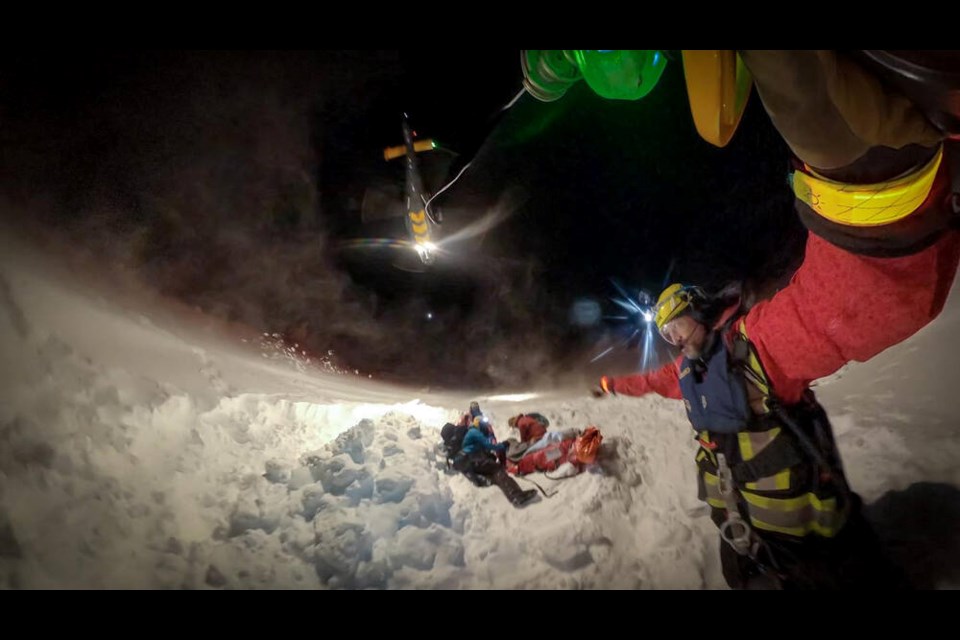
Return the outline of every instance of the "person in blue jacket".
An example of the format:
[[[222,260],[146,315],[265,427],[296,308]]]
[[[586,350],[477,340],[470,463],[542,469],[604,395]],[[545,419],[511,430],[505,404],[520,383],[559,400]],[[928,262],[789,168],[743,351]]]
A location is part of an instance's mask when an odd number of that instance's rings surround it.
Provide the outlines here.
[[[482,416],[476,416],[473,420],[463,440],[462,446],[454,461],[453,467],[476,483],[476,477],[484,478],[499,487],[510,502],[517,507],[522,507],[535,498],[537,493],[535,489],[524,491],[506,471],[502,462],[508,443],[497,443],[491,428],[486,428]]]

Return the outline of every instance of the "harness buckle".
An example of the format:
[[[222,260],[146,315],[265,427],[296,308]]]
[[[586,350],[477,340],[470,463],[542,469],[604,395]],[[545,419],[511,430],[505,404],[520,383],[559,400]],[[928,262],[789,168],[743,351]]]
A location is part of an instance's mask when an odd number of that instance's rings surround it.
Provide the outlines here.
[[[720,535],[722,540],[728,544],[740,555],[746,555],[753,556],[752,542],[752,530],[748,523],[738,514],[728,512],[728,518],[720,527]]]
[[[733,495],[734,491],[734,482],[731,469],[724,454],[720,453],[717,457],[718,465],[718,491],[727,503],[727,519],[720,527],[720,535],[722,540],[728,544],[740,555],[753,555],[752,542],[752,529],[736,510],[736,501]]]

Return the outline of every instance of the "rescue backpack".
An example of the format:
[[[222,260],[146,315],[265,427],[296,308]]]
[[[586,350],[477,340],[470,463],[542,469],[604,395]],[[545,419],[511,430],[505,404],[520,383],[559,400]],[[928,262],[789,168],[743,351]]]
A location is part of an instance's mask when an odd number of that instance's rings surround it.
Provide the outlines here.
[[[469,426],[465,425],[455,425],[451,423],[446,423],[441,430],[441,441],[438,446],[439,453],[445,457],[449,467],[453,460],[461,450],[463,441],[468,430]]]

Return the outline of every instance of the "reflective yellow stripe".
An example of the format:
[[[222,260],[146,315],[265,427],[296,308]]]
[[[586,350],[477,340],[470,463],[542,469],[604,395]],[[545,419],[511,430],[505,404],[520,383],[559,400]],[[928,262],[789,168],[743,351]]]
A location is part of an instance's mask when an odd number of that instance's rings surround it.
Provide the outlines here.
[[[764,405],[766,408],[766,396],[769,396],[770,392],[768,383],[765,375],[753,348],[751,347],[749,351],[749,366],[758,376],[759,380],[756,380],[756,385],[764,395]]]
[[[796,197],[826,219],[842,225],[864,227],[885,225],[903,219],[912,213],[922,204],[929,194],[942,159],[942,145],[933,159],[920,169],[904,177],[869,185],[847,184],[826,179],[807,168],[808,173],[797,171],[792,174],[792,185]]]
[[[814,510],[821,512],[836,511],[836,498],[828,498],[821,501],[815,494],[809,493],[797,497],[780,499],[761,496],[742,490],[741,494],[747,502],[755,506],[773,511],[796,511],[808,505],[812,506]]]
[[[790,469],[785,469],[775,475],[775,487],[777,490],[788,489],[790,486]]]
[[[421,210],[413,213],[413,211],[409,212],[409,216],[410,220],[414,223],[421,223],[425,222],[425,211]]]
[[[837,511],[836,498],[820,499],[812,492],[794,498],[782,499],[769,498],[742,491],[741,494],[751,507],[750,514],[751,523],[758,528],[801,537],[813,531],[825,537],[835,536],[845,520]],[[798,521],[792,525],[775,523],[771,521],[778,514],[783,514],[788,520],[793,519]],[[765,515],[763,511],[770,512]]]
[[[738,437],[741,455],[744,461],[749,461],[761,452],[777,438],[781,431],[781,427],[775,427],[764,432],[739,432]],[[744,483],[747,489],[768,491],[773,490],[789,489],[790,470],[787,468],[771,476],[760,478],[756,481]]]
[[[718,476],[703,471],[702,476],[707,489],[706,502],[711,506],[720,509],[726,509],[726,503],[720,495],[719,490],[719,485]]]
[[[718,464],[716,457],[713,451],[705,447],[701,446],[701,451],[707,455],[714,466]],[[709,432],[705,430],[699,431],[699,438],[702,442],[707,444],[711,443]]]
[[[745,488],[753,490],[760,490],[764,491],[777,490],[784,490],[790,488],[790,469],[788,468],[772,476],[762,478],[755,482],[749,482],[745,483]]]
[[[774,427],[765,431],[742,431],[736,435],[740,443],[740,454],[744,461],[752,460],[780,435],[780,427]],[[753,482],[747,482],[744,486],[755,491],[773,491],[790,488],[790,469],[786,468],[773,475],[760,478]]]
[[[780,499],[761,496],[743,490],[739,492],[747,502],[751,521],[756,528],[797,536],[803,536],[813,532],[826,537],[832,537],[841,529],[844,519],[837,511],[836,498],[819,499],[814,493],[808,493],[797,497]],[[710,506],[720,509],[726,509],[727,505],[719,493],[719,481],[717,476],[708,472],[703,472],[702,476],[707,490],[707,502]],[[783,520],[780,525],[773,520]]]
[[[760,453],[778,437],[781,431],[781,427],[775,427],[765,431],[759,432],[738,432],[738,437],[741,455],[743,460],[750,460]]]
[[[751,380],[764,396],[764,407],[767,408],[767,398],[770,394],[769,383],[764,373],[763,368],[757,357],[754,349],[752,345],[749,341],[745,326],[745,319],[742,319],[739,324],[739,332],[743,338],[748,342],[748,364],[750,368],[756,375],[756,380]]]
[[[752,459],[755,455],[753,449],[752,441],[748,432],[737,432],[742,459],[745,461]]]

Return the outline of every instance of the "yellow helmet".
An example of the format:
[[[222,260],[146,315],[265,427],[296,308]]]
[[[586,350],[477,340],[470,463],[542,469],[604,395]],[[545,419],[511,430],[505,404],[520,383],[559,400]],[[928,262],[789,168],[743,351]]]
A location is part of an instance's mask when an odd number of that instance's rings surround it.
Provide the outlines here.
[[[690,307],[691,299],[690,290],[679,283],[674,283],[667,287],[660,295],[657,302],[654,319],[658,330],[662,331],[664,325],[679,316]]]

